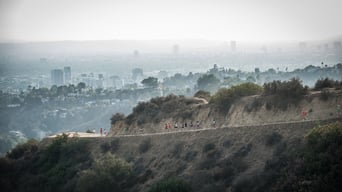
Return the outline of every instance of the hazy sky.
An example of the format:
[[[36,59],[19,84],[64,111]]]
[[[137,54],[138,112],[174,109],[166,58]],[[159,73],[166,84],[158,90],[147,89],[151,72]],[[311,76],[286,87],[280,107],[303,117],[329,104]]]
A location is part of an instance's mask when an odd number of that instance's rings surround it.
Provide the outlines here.
[[[70,40],[132,39],[140,40],[151,39],[172,39],[195,38],[223,40],[265,41],[270,40],[309,40],[330,38],[342,35],[342,0],[0,0],[0,41],[45,41]]]

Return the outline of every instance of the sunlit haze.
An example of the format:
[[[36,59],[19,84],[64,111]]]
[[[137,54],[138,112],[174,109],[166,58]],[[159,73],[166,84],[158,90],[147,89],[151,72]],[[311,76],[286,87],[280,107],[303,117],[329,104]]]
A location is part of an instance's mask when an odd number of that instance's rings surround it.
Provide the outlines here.
[[[332,38],[342,35],[342,25],[340,24],[342,0],[257,0],[241,0],[237,1],[229,0],[111,0],[96,1],[92,0],[0,0],[0,42],[25,41],[49,41],[72,40],[96,40],[119,39],[145,40],[152,39],[198,39],[252,41],[269,41],[278,40],[282,41],[293,40],[314,40]]]

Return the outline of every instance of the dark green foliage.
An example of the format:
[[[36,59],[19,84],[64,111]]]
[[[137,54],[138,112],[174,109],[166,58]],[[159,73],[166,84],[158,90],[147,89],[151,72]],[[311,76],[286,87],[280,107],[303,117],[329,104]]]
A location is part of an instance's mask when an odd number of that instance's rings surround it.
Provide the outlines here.
[[[144,153],[148,151],[151,147],[152,146],[151,141],[151,139],[149,138],[144,140],[140,143],[139,147],[139,151],[140,153]]]
[[[203,90],[205,91],[212,92],[218,89],[220,81],[219,79],[214,76],[216,75],[210,74],[204,74],[204,75],[200,77],[197,81],[197,85],[199,90]]]
[[[111,119],[109,120],[111,120],[111,124],[113,125],[118,121],[124,120],[125,119],[125,115],[121,113],[117,113],[113,115],[112,115]]]
[[[221,167],[214,173],[214,180],[217,181],[224,181],[224,182],[227,186],[231,185],[231,184],[236,176],[237,175],[242,172],[246,170],[247,170],[248,166],[241,158],[237,157],[231,157],[233,158],[228,158],[224,160],[217,166]]]
[[[67,135],[64,134],[54,139],[50,145],[45,148],[37,150],[25,150],[24,157],[14,161],[10,161],[12,165],[7,172],[3,171],[1,175],[6,175],[7,187],[9,187],[14,191],[72,191],[76,184],[76,175],[78,171],[88,168],[91,162],[91,158],[89,158],[89,153],[87,149],[87,142],[78,140],[73,138],[68,139]],[[30,146],[35,146],[35,144],[30,143]],[[14,157],[10,154],[8,158]],[[4,179],[0,178],[1,182]]]
[[[225,140],[227,141],[224,141],[222,145],[224,146],[222,147],[229,148],[232,144],[230,140]]]
[[[158,87],[158,78],[153,77],[149,77],[145,79],[140,82],[145,86],[150,88],[154,88]]]
[[[255,84],[251,83],[244,83],[239,85],[231,87],[230,89],[224,88],[219,89],[212,98],[211,101],[221,112],[226,113],[228,112],[232,104],[237,100],[243,97],[253,95],[261,94],[263,89],[259,86]]]
[[[249,143],[249,144],[242,146],[239,150],[234,153],[234,156],[237,157],[243,157],[247,155],[251,150],[252,148],[252,144]]]
[[[109,151],[110,149],[110,144],[107,142],[103,143],[100,145],[100,147],[103,153],[105,153]]]
[[[325,88],[338,88],[342,87],[342,81],[338,82],[340,81],[335,81],[332,79],[327,78],[323,79],[324,78],[317,80],[314,87],[314,90],[321,90]]]
[[[182,152],[183,152],[184,144],[185,143],[180,142],[175,144],[173,149],[172,152],[173,157],[179,158]]]
[[[282,138],[282,137],[279,133],[273,132],[274,133],[265,135],[265,144],[268,146],[273,146],[275,144],[280,142]]]
[[[340,178],[342,178],[342,124],[340,122],[314,128],[305,138],[305,146],[299,150],[297,154],[290,159],[290,161],[285,170],[289,175],[286,177],[282,177],[278,182],[276,186],[276,190],[299,191],[311,191],[315,192],[322,191],[341,191],[342,185]]]
[[[292,144],[288,144],[281,142],[277,144],[272,158],[266,163],[264,171],[252,177],[241,178],[233,187],[233,191],[239,191],[243,192],[254,191],[262,192],[267,191],[308,191],[312,192],[329,191],[341,191],[342,187],[341,181],[342,175],[342,122],[335,123],[317,127],[311,130],[305,138],[304,142],[296,141],[292,141]]]
[[[150,192],[188,192],[192,191],[191,186],[185,181],[181,179],[173,177],[169,178],[166,178],[160,181],[153,185],[149,191]]]
[[[216,147],[214,143],[206,143],[208,144],[204,145],[203,150],[203,152],[207,152],[211,150],[215,149],[215,147]]]
[[[36,152],[38,149],[38,141],[34,140],[35,139],[31,139],[26,142],[27,143],[20,144],[18,145],[7,154],[7,157],[13,159],[18,159],[24,157],[25,153],[29,155],[30,154]]]
[[[319,99],[323,101],[327,101],[331,96],[331,94],[329,90],[322,90],[320,95]]]
[[[81,172],[80,177],[77,182],[76,191],[86,192],[89,191],[100,191],[104,192],[117,191],[124,191],[131,187],[131,186],[135,180],[134,176],[132,172],[132,167],[125,161],[115,157],[115,156],[108,153],[102,158],[96,161],[92,169],[85,170]]]
[[[133,113],[127,116],[125,122],[129,125],[135,121],[136,121],[138,125],[142,125],[145,123],[159,123],[163,119],[169,118],[171,113],[175,117],[184,119],[185,120],[191,118],[193,112],[191,108],[192,105],[197,104],[202,102],[195,99],[187,98],[183,96],[169,95],[165,97],[159,97],[153,98],[148,102],[141,102],[133,109]]]
[[[112,153],[113,152],[115,152],[119,149],[120,145],[120,141],[117,139],[112,140],[110,143]]]
[[[197,151],[189,151],[189,153],[188,151],[184,157],[184,160],[188,162],[190,162],[195,159],[198,153]]]
[[[270,110],[273,106],[274,107],[278,109],[286,110],[290,104],[294,104],[295,105],[299,103],[302,99],[304,95],[308,93],[308,87],[304,87],[299,79],[294,78],[289,81],[274,81],[270,83],[265,83],[264,86],[264,94],[272,97],[269,100],[266,104],[266,109]]]

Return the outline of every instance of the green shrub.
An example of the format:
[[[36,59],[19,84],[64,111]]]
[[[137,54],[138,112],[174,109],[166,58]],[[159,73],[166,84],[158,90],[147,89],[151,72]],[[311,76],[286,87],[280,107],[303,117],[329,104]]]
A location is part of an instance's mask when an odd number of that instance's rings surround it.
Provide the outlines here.
[[[290,104],[297,104],[303,99],[304,95],[308,93],[308,86],[304,87],[299,79],[294,78],[289,81],[274,81],[269,83],[265,83],[264,86],[264,95],[266,95],[271,96],[266,104],[266,109],[270,110],[273,107],[284,110],[286,110]]]
[[[224,88],[219,89],[213,96],[211,100],[211,103],[215,104],[221,112],[223,112],[227,113],[234,102],[242,97],[247,96],[261,94],[263,89],[259,86],[255,84],[251,83],[244,83],[239,85],[231,87],[230,89]]]
[[[217,89],[219,86],[220,81],[215,75],[211,74],[203,74],[197,81],[197,83],[198,89],[211,92],[217,90]]]
[[[283,173],[286,173],[286,177],[281,177],[273,188],[277,191],[310,191],[314,192],[325,191],[339,191],[342,187],[340,179],[342,176],[342,123],[340,122],[317,127],[311,130],[305,137],[305,146],[296,150],[298,151],[287,161],[285,169],[283,167]]]
[[[329,90],[322,90],[319,98],[321,99],[319,100],[326,101],[331,97],[331,92],[330,94]]]
[[[334,79],[324,78],[326,79],[321,78],[323,79],[318,79],[315,84],[314,89],[315,90],[321,90],[325,88],[331,88],[336,87],[336,88],[341,86],[342,84],[342,80],[341,82],[337,81],[332,80]]]
[[[211,150],[215,149],[216,145],[213,143],[208,143],[206,144],[205,144],[203,148],[203,152],[207,152]]]
[[[100,147],[103,153],[105,153],[109,151],[110,149],[111,148],[109,143],[107,142],[103,143],[100,145]]]
[[[240,157],[238,158],[246,156],[251,150],[252,148],[252,144],[250,143],[248,144],[243,146],[238,150],[234,153],[234,157]]]
[[[175,144],[173,149],[172,152],[173,157],[179,158],[182,152],[183,152],[184,144],[185,143],[180,142]]]
[[[188,151],[184,157],[184,160],[188,162],[189,162],[193,161],[196,157],[198,153],[197,151],[189,151],[189,153]]]
[[[111,120],[111,125],[113,125],[118,121],[124,120],[125,119],[125,115],[121,113],[117,113],[113,115],[112,116],[110,120]]]
[[[144,153],[148,151],[150,149],[152,145],[151,143],[151,139],[149,138],[144,140],[143,140],[139,146],[139,151],[140,153]]]
[[[116,152],[119,148],[120,147],[120,143],[118,139],[113,139],[115,140],[112,140],[110,144],[111,148],[112,153],[113,152]]]
[[[7,157],[13,159],[18,159],[22,157],[27,153],[29,154],[34,152],[38,150],[38,141],[34,140],[35,139],[31,139],[26,142],[27,143],[19,144],[7,154]]]
[[[173,177],[169,178],[166,178],[154,184],[149,191],[150,192],[191,192],[192,190],[190,185],[185,181],[181,179]]]
[[[77,183],[76,191],[80,191],[84,192],[91,191],[101,191],[105,192],[114,191],[124,191],[128,189],[135,181],[134,175],[133,174],[131,165],[124,161],[125,160],[120,159],[109,153],[107,153],[102,159],[96,160],[95,164],[94,164],[92,169],[89,169],[82,171],[78,180]]]
[[[265,135],[265,144],[268,146],[273,146],[275,144],[280,142],[282,138],[282,137],[279,133],[273,132],[274,133]]]

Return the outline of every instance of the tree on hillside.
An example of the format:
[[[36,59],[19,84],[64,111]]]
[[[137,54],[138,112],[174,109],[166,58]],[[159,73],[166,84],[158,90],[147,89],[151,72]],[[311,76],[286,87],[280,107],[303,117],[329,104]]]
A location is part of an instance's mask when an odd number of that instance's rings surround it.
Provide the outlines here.
[[[220,81],[218,78],[217,78],[212,74],[204,74],[204,75],[200,77],[197,81],[198,89],[206,91],[212,92],[218,89]]]
[[[110,120],[111,120],[111,124],[113,125],[114,124],[118,121],[123,120],[125,119],[125,115],[121,113],[115,113],[117,114],[113,114]]]
[[[87,85],[83,82],[79,82],[81,83],[78,83],[77,88],[78,92],[81,92],[83,88],[84,89],[86,86]]]
[[[213,103],[217,106],[220,111],[225,113],[229,111],[230,106],[237,100],[242,97],[247,96],[261,94],[263,90],[263,88],[258,85],[251,83],[244,83],[236,86],[232,86],[230,89],[224,88],[219,89],[212,98],[211,101]]]
[[[152,88],[156,88],[158,85],[158,79],[154,77],[149,77],[145,79],[141,82],[144,86]]]

